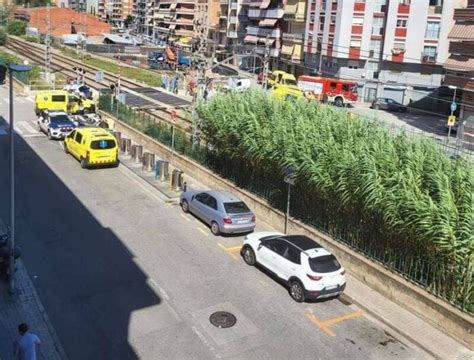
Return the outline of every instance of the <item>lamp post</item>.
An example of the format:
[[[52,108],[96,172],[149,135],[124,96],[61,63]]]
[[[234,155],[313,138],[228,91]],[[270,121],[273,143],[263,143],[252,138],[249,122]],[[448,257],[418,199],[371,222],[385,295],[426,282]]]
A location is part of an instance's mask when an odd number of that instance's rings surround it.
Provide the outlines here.
[[[15,263],[15,193],[14,153],[14,109],[13,105],[14,101],[13,92],[13,73],[16,72],[18,73],[31,71],[31,67],[27,65],[17,64],[9,64],[9,98],[10,104],[9,104],[10,136],[10,247],[9,270],[9,291],[13,294],[15,289],[14,285]]]

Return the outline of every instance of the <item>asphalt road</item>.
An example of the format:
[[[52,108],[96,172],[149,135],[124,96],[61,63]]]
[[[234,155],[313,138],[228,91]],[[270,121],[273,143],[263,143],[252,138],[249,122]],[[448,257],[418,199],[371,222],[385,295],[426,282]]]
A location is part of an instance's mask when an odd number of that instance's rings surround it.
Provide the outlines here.
[[[246,265],[237,253],[243,237],[214,237],[206,227],[190,215],[184,215],[176,204],[167,202],[165,197],[138,178],[123,166],[113,169],[82,170],[76,160],[64,153],[58,141],[49,141],[35,130],[33,104],[30,99],[16,98],[17,144],[17,239],[23,250],[24,263],[36,286],[40,297],[70,359],[205,359],[216,358],[239,359],[419,359],[428,357],[413,345],[393,336],[356,306],[333,300],[302,304],[295,303],[289,296],[287,290],[262,271]],[[5,120],[0,119],[0,199],[8,199],[8,139],[1,127]],[[217,329],[209,323],[209,315],[216,310],[229,310],[237,316],[237,323],[232,329]],[[7,118],[6,88],[0,88],[0,115]],[[0,216],[8,219],[8,200],[0,202]],[[263,223],[258,229],[267,229]]]

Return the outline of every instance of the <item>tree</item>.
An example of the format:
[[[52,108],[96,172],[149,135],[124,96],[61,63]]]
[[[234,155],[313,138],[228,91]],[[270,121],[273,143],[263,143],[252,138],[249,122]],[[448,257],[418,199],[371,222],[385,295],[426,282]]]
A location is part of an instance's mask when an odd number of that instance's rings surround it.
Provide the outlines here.
[[[11,22],[10,22],[7,27],[7,33],[13,35],[19,36],[27,34],[26,33],[27,22],[16,20]]]
[[[127,29],[129,26],[133,21],[133,17],[130,15],[128,15],[126,19],[124,21],[124,25]]]

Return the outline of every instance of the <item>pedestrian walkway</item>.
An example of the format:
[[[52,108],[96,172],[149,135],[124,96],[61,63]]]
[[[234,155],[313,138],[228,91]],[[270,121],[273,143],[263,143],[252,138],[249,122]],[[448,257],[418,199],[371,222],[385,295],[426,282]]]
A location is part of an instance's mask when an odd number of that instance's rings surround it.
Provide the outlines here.
[[[17,263],[16,282],[16,292],[13,296],[9,294],[7,284],[4,280],[0,281],[0,327],[1,331],[0,342],[0,360],[14,360],[13,353],[13,342],[18,338],[18,325],[23,322],[27,323],[31,332],[37,334],[42,343],[41,348],[42,357],[38,355],[38,359],[56,360],[63,360],[67,358],[40,300],[36,292],[32,282],[20,259]]]

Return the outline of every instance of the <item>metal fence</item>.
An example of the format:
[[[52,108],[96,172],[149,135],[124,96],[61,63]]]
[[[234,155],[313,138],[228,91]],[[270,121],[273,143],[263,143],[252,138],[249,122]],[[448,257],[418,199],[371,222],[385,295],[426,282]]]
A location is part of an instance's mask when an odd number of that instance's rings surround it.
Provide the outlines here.
[[[304,222],[380,264],[466,312],[474,313],[474,286],[473,277],[474,273],[473,258],[467,258],[465,262],[450,262],[433,253],[429,254],[423,246],[407,246],[395,235],[382,232],[381,220],[375,216],[370,221],[356,212],[347,213],[332,202],[319,196],[316,190],[303,181],[296,183],[292,190],[292,198],[289,215]],[[267,167],[255,166],[245,159],[229,158],[207,148],[193,145],[188,135],[175,128],[175,151],[191,158],[212,170],[221,176],[234,182],[237,186],[253,193],[265,199],[275,208],[284,211],[286,206],[287,186],[283,181],[281,174],[269,163]],[[108,96],[100,99],[102,109],[138,130],[171,147],[171,126],[163,123],[157,123],[155,119],[135,111],[122,104],[113,104]],[[449,153],[452,145],[446,145]],[[453,149],[455,153],[461,150],[457,148]]]

